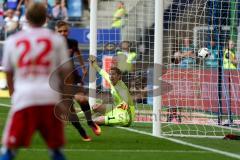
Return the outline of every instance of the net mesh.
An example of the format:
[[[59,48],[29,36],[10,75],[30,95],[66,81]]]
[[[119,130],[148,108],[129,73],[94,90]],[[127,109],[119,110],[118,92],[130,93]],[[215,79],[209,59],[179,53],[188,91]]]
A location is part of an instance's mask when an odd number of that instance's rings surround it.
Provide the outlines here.
[[[164,0],[164,12],[163,66],[154,66],[159,68],[163,68],[162,83],[162,107],[161,111],[162,134],[177,135],[221,136],[227,133],[239,132],[239,116],[240,112],[239,101],[239,80],[238,63],[239,54],[238,18],[240,14],[239,10],[240,4],[238,0]],[[100,50],[97,56],[100,66],[109,72],[112,62],[116,59],[115,57],[121,54],[136,54],[136,56],[127,63],[120,64],[118,67],[122,67],[123,74],[122,78],[128,87],[135,102],[136,112],[135,122],[132,126],[133,128],[151,131],[152,124],[152,120],[155,116],[152,113],[152,97],[154,96],[152,86],[153,86],[154,58],[154,0],[138,0],[134,1],[128,0],[124,0],[124,8],[120,12],[118,1],[107,0],[100,1],[98,9],[98,46]],[[111,95],[109,92],[108,86],[98,74],[97,83],[97,90],[98,100],[110,105],[112,104]],[[203,48],[207,48],[205,55],[198,51]],[[121,62],[125,62],[123,59],[117,60]]]

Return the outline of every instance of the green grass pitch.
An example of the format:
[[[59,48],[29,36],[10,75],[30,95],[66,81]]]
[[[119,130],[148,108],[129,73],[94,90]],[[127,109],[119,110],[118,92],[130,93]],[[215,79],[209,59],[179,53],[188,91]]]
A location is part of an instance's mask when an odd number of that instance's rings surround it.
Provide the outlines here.
[[[67,143],[64,151],[68,160],[98,160],[102,159],[107,160],[121,160],[125,159],[132,160],[193,160],[231,160],[240,158],[240,141],[228,141],[220,139],[198,138],[175,138],[189,143],[218,150],[239,156],[238,158],[234,158],[214,152],[203,150],[180,144],[175,143],[164,139],[138,133],[127,131],[119,128],[111,127],[102,127],[102,135],[98,137],[94,136],[90,129],[85,126],[85,128],[88,128],[88,132],[93,138],[92,142],[83,142],[77,132],[72,126],[68,124],[65,130]],[[44,143],[37,133],[33,138],[31,147],[28,149],[21,149],[18,154],[17,160],[49,160],[48,152]],[[0,99],[0,133],[2,133],[9,109],[9,108],[1,104],[9,104],[9,99]],[[150,133],[151,128],[151,124],[137,124],[131,129],[143,130]]]

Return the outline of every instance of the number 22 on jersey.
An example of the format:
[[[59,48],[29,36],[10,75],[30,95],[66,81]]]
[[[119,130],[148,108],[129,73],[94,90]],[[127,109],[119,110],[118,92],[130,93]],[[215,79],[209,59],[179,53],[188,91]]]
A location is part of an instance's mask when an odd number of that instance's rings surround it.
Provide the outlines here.
[[[36,42],[34,45],[41,45],[43,46],[42,50],[39,51],[34,58],[30,58],[30,56],[28,56],[33,50],[33,45],[31,42],[29,39],[22,39],[18,41],[17,41],[16,45],[17,49],[21,47],[23,47],[23,49],[20,54],[20,58],[18,60],[18,67],[20,68],[37,66],[48,67],[51,65],[51,62],[47,57],[51,51],[52,49],[52,41],[47,38],[39,38],[35,40]]]

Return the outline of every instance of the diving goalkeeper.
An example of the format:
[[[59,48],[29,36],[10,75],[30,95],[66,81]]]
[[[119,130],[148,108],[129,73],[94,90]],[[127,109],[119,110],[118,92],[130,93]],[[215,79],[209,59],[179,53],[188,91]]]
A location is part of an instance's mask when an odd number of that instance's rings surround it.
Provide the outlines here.
[[[103,104],[95,104],[92,108],[94,113],[100,113],[100,115],[94,118],[94,120],[97,124],[102,125],[115,126],[113,125],[124,126],[130,126],[133,121],[134,121],[135,113],[135,109],[133,101],[128,89],[124,82],[121,79],[121,71],[116,67],[112,67],[109,74],[98,66],[95,58],[94,57],[90,57],[90,62],[91,64],[96,70],[110,85],[110,91],[112,96],[113,102],[112,106],[107,105]]]

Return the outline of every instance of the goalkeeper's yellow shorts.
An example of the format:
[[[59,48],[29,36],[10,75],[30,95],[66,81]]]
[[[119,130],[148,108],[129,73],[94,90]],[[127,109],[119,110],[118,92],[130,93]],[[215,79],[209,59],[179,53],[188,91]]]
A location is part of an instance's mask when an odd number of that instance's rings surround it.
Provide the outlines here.
[[[113,126],[117,125],[118,126],[128,126],[130,125],[132,120],[131,119],[130,115],[127,110],[126,110],[119,108],[114,108],[113,110],[109,111],[105,114],[105,125]]]

